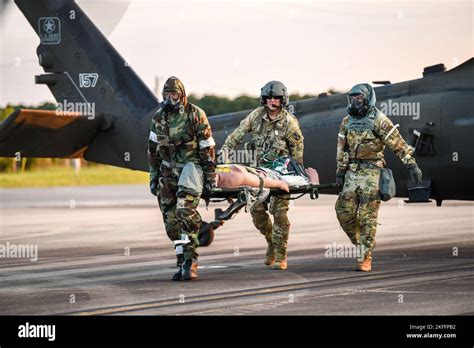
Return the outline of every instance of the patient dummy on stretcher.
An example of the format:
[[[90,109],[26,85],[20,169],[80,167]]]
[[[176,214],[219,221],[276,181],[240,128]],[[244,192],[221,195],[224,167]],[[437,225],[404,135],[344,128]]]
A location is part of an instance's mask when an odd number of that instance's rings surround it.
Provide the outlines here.
[[[282,190],[286,192],[290,192],[290,187],[299,187],[311,184],[319,184],[319,177],[317,171],[311,167],[304,169],[289,157],[280,157],[273,162],[258,168],[254,168],[237,164],[228,164],[218,165],[216,169],[217,185],[220,188],[237,188],[243,186],[259,188],[259,187],[268,188],[274,188]]]
[[[231,192],[231,196],[217,197],[227,199],[230,204],[225,211],[219,208],[215,210],[216,213],[215,220],[209,223],[201,222],[200,239],[200,245],[208,245],[212,242],[214,230],[222,226],[224,222],[232,218],[244,207],[247,213],[258,203],[266,201],[272,193],[271,189],[278,189],[288,193],[280,195],[277,191],[272,194],[283,199],[290,199],[292,193],[309,193],[314,194],[315,186],[320,184],[318,174],[316,170],[312,168],[305,169],[290,157],[280,157],[273,161],[263,162],[261,166],[257,168],[250,167],[238,164],[226,164],[218,165],[216,169],[216,181],[218,189],[213,193],[223,192],[237,189],[240,193]]]

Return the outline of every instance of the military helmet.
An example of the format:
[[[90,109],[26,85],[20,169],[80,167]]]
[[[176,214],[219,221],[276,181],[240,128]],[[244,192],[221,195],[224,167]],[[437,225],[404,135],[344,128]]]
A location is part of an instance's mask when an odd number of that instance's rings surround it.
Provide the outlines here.
[[[276,98],[281,98],[283,106],[288,106],[289,102],[289,98],[286,86],[282,82],[278,81],[270,81],[265,84],[261,89],[260,103],[265,106],[266,102],[266,99],[271,97]]]

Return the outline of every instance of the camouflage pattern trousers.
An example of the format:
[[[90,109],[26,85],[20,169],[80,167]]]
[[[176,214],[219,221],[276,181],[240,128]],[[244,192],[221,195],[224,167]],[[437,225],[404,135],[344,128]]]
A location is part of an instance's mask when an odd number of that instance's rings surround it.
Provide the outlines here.
[[[350,170],[346,171],[343,189],[338,198],[335,207],[338,219],[341,226],[353,244],[361,248],[365,253],[365,257],[371,257],[371,252],[374,248],[376,244],[375,238],[377,226],[377,220],[380,203],[379,182],[380,170],[369,168],[359,168],[356,170]]]
[[[273,250],[276,262],[286,259],[287,255],[287,245],[290,227],[290,222],[288,218],[289,203],[289,199],[280,199],[276,197],[271,197],[269,207],[267,202],[255,204],[250,212],[255,226],[264,236],[268,244]],[[267,210],[274,216],[274,220],[273,225]],[[289,198],[289,196],[282,196],[285,198]]]
[[[189,193],[184,187],[178,186],[179,175],[171,174],[159,177],[159,189],[158,200],[160,209],[162,213],[166,232],[170,240],[174,242],[177,255],[183,252],[184,261],[198,256],[197,249],[199,245],[198,236],[200,226],[202,219],[197,209],[200,199],[199,195]]]

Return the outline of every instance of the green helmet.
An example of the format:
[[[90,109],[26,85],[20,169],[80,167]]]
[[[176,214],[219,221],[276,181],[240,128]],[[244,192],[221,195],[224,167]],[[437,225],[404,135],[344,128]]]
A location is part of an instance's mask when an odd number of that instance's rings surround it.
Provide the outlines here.
[[[265,84],[261,89],[260,101],[262,105],[266,105],[266,99],[270,97],[274,97],[275,98],[280,97],[282,100],[282,105],[286,107],[289,103],[289,98],[286,86],[282,82],[278,81],[270,81]]]

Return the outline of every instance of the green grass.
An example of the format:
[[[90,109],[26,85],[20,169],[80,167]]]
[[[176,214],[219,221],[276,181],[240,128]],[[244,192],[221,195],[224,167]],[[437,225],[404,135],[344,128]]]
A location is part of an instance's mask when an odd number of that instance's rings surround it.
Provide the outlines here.
[[[36,187],[59,186],[71,186],[102,185],[125,184],[132,184],[147,183],[149,175],[145,172],[139,171],[134,171],[127,169],[100,165],[102,166],[82,167],[79,175],[76,176],[74,169],[66,167],[54,167],[46,169],[39,169],[22,173],[0,173],[0,187]]]

